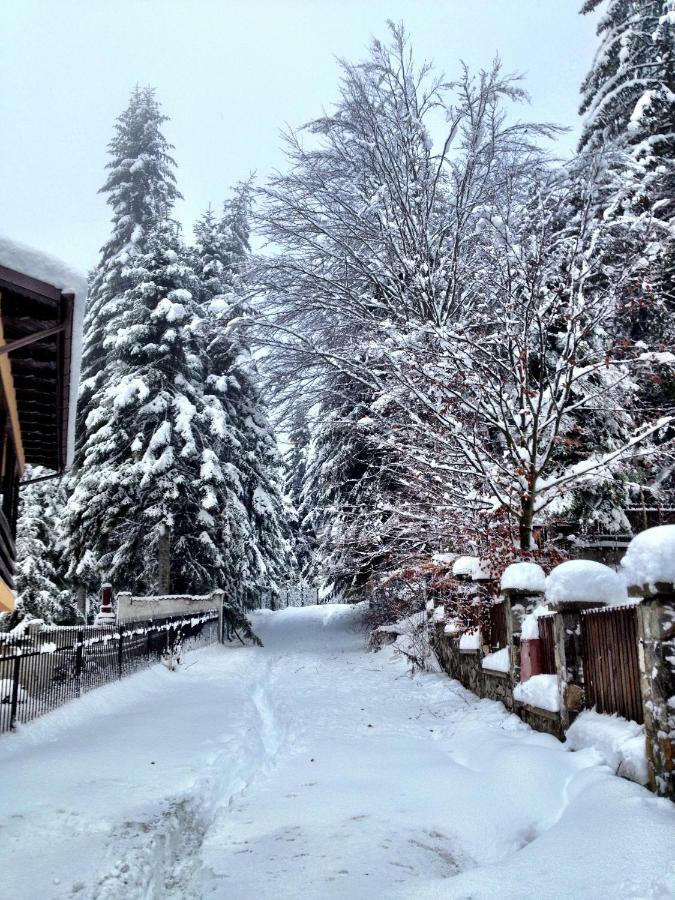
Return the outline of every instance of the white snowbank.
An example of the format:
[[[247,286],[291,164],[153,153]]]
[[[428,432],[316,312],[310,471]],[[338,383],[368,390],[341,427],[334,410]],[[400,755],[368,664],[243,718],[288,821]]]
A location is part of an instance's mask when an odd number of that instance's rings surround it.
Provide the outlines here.
[[[510,672],[510,656],[508,646],[486,655],[483,659],[481,664],[483,669],[505,673]]]
[[[625,579],[607,566],[599,562],[588,560],[569,560],[557,566],[546,579],[546,600],[550,603],[589,603],[595,605],[603,605],[615,603],[625,603],[628,599]]]
[[[475,569],[478,565],[479,561],[477,557],[469,556],[462,556],[455,560],[452,567],[452,576],[472,576]]]
[[[540,592],[544,591],[546,577],[544,571],[538,564],[530,562],[518,562],[510,565],[504,570],[501,580],[501,590],[514,590]]]
[[[74,294],[70,372],[70,386],[66,465],[71,465],[74,452],[75,420],[81,361],[83,323],[87,292],[87,282],[86,277],[57,258],[0,234],[0,265],[49,284],[65,292]]]
[[[644,785],[648,782],[645,734],[644,726],[616,715],[601,714],[594,710],[583,710],[566,732],[566,745],[572,750],[594,748],[600,752],[608,766],[618,774]]]
[[[553,712],[558,712],[560,708],[560,700],[556,675],[541,674],[532,676],[527,682],[515,685],[513,692],[514,699],[528,705]]]
[[[622,566],[629,585],[641,587],[648,584],[652,590],[657,582],[675,584],[675,524],[670,524],[647,529],[633,538],[622,561]]]
[[[546,606],[540,605],[534,609],[531,613],[524,617],[521,626],[521,640],[533,640],[539,638],[538,618],[543,615],[551,613]]]
[[[480,629],[474,628],[462,634],[460,638],[459,647],[460,651],[472,651],[480,649],[481,644],[480,639]]]

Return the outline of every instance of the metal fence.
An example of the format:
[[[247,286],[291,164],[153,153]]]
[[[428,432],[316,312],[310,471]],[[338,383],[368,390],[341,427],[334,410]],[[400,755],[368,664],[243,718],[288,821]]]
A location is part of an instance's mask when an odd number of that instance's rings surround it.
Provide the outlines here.
[[[638,634],[637,611],[636,606],[624,606],[584,611],[581,616],[581,638],[586,706],[602,713],[615,713],[639,723],[644,722],[638,654]]]
[[[218,642],[218,611],[214,609],[194,615],[178,615],[152,620],[105,626],[57,627],[20,635],[0,635],[0,734],[56,708],[70,699],[155,663],[165,655],[177,654],[194,647]]]

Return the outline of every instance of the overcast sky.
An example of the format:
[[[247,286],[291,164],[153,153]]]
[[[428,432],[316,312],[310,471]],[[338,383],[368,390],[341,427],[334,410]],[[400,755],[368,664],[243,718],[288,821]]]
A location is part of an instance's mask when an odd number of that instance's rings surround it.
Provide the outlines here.
[[[230,184],[255,170],[260,178],[283,163],[278,134],[283,124],[299,125],[329,107],[337,92],[336,55],[355,61],[364,55],[371,36],[385,36],[387,19],[403,21],[411,34],[418,58],[431,59],[448,77],[456,73],[459,58],[474,66],[487,66],[498,51],[506,69],[522,71],[533,103],[525,114],[534,119],[557,122],[573,130],[560,140],[560,153],[569,152],[577,139],[578,88],[596,47],[595,20],[577,15],[581,0],[0,0],[0,232],[48,251],[85,270],[94,265],[109,228],[108,206],[97,190],[103,182],[106,150],[115,117],[120,113],[135,82],[153,84],[170,119],[165,132],[175,147],[179,186],[185,198],[176,211],[187,231],[208,203],[219,204]]]

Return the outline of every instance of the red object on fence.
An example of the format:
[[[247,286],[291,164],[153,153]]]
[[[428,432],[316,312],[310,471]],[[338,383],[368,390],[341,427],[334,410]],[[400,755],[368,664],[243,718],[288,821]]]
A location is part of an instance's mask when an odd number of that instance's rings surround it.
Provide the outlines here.
[[[539,638],[522,640],[520,647],[520,679],[521,683],[525,682],[535,675],[542,674],[542,661],[541,642]]]

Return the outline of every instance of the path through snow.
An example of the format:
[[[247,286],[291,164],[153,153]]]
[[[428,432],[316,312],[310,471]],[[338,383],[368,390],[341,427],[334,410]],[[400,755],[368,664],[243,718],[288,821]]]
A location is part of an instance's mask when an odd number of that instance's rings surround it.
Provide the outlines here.
[[[208,648],[189,655],[183,668],[174,674],[159,666],[75,701],[0,742],[0,867],[3,897],[13,900],[78,897],[111,900],[222,898],[257,900],[396,898],[638,898],[675,896],[675,869],[668,867],[675,838],[675,807],[612,775],[593,751],[567,752],[555,739],[531,731],[497,703],[479,700],[443,675],[408,676],[404,662],[389,647],[377,654],[367,653],[357,607],[325,606],[254,615],[265,648]]]

